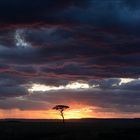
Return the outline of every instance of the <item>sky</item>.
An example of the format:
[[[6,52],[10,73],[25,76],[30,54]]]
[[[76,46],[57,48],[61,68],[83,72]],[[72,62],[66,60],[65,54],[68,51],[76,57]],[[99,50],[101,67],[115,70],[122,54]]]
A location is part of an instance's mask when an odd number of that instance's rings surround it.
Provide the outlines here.
[[[65,111],[65,118],[136,118],[140,117],[140,0],[68,0],[70,1],[62,0],[0,0],[0,118],[40,118],[53,119],[61,117],[58,112],[52,109],[55,105],[64,104],[71,108]]]

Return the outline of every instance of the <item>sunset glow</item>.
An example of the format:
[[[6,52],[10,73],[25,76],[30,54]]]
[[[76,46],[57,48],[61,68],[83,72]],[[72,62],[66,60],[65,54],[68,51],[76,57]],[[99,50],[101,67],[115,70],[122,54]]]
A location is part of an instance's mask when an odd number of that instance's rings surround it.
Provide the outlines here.
[[[58,111],[50,110],[44,111],[46,110],[34,111],[33,110],[27,111],[23,111],[16,109],[12,110],[8,110],[6,111],[4,110],[0,110],[0,118],[23,118],[38,119],[36,118],[43,119],[61,119],[61,117]],[[67,110],[64,112],[65,118],[66,119],[70,119],[74,118],[72,119],[88,118],[94,117],[93,114],[92,109],[91,111],[90,107],[84,107],[80,109],[79,108],[75,109],[71,109]]]
[[[130,117],[130,113],[122,114],[120,113],[100,112],[91,111],[90,107],[86,107],[82,109],[71,109],[64,112],[65,118],[66,119],[75,119],[88,118],[132,118],[139,117],[140,115],[140,113],[137,113],[131,114],[131,117]],[[16,118],[35,119],[62,119],[59,113],[59,112],[51,110],[42,110],[36,111],[34,110],[26,111],[15,109],[11,109],[13,110],[0,110],[0,119],[9,118]]]
[[[61,118],[58,112],[51,109],[55,106],[60,105],[71,107],[65,111],[65,118],[103,118],[124,117],[128,118],[136,117],[140,117],[140,30],[140,1],[136,0],[138,2],[127,0],[67,0],[27,0],[0,0],[0,86],[0,118],[39,118],[54,119]]]

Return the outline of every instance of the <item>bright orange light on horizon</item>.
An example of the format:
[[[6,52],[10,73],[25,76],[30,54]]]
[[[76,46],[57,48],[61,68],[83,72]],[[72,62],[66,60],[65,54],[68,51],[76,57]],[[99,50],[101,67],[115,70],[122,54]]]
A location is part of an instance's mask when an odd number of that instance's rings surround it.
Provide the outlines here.
[[[72,106],[70,106],[70,109],[64,111],[65,120],[66,119],[73,119],[88,118],[94,118],[95,116],[93,114],[93,109],[92,111],[93,107],[80,104],[72,103]],[[61,119],[61,117],[58,111],[52,111],[52,115],[53,113],[55,117],[56,115],[56,118]]]
[[[10,110],[0,110],[0,118],[19,118],[36,119],[61,119],[61,114],[60,116],[59,111],[51,109],[49,110],[25,110],[14,109]],[[90,106],[86,106],[81,104],[72,103],[72,105],[70,105],[70,109],[64,111],[65,120],[66,119],[70,119],[74,118],[72,119],[88,118],[94,117],[93,114],[92,108]]]
[[[66,119],[73,119],[90,118],[130,118],[130,114],[128,113],[125,114],[117,112],[101,112],[97,111],[98,109],[95,105],[95,107],[82,104],[74,103],[72,103],[67,105],[71,106],[70,107],[70,109],[64,111],[65,120]],[[15,118],[36,119],[62,119],[61,116],[58,111],[52,109],[48,110],[18,110],[20,109],[3,110],[1,108],[0,113],[0,119],[9,118]],[[132,115],[131,113],[131,118],[135,118],[140,116],[140,113],[133,113]]]

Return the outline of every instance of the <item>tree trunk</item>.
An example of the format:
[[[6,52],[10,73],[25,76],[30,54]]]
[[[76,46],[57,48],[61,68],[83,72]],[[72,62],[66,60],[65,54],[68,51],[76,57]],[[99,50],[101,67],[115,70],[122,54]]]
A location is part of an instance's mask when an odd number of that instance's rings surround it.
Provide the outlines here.
[[[63,111],[61,111],[62,121],[63,119],[63,125],[65,123]]]

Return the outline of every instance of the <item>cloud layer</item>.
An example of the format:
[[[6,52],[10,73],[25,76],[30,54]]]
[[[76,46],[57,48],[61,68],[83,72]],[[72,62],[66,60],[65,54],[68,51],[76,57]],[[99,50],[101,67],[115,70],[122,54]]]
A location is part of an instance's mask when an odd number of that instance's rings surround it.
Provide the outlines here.
[[[5,109],[12,109],[16,108],[24,110],[33,109],[45,109],[51,107],[51,105],[63,102],[68,103],[75,102],[98,107],[98,111],[121,112],[121,113],[126,112],[139,113],[139,103],[140,97],[139,93],[140,87],[140,61],[140,10],[139,1],[119,0],[103,0],[99,1],[95,0],[82,0],[78,1],[72,0],[67,1],[61,0],[55,0],[51,1],[47,0],[33,0],[14,0],[10,1],[6,0],[0,0],[0,7],[0,74],[0,108]],[[53,87],[57,87],[69,85],[72,82],[84,82],[90,86],[94,85],[96,87],[90,90],[62,89],[60,91],[40,92],[31,95],[28,89],[34,84],[39,84]],[[135,80],[120,84],[121,78],[130,78]]]

